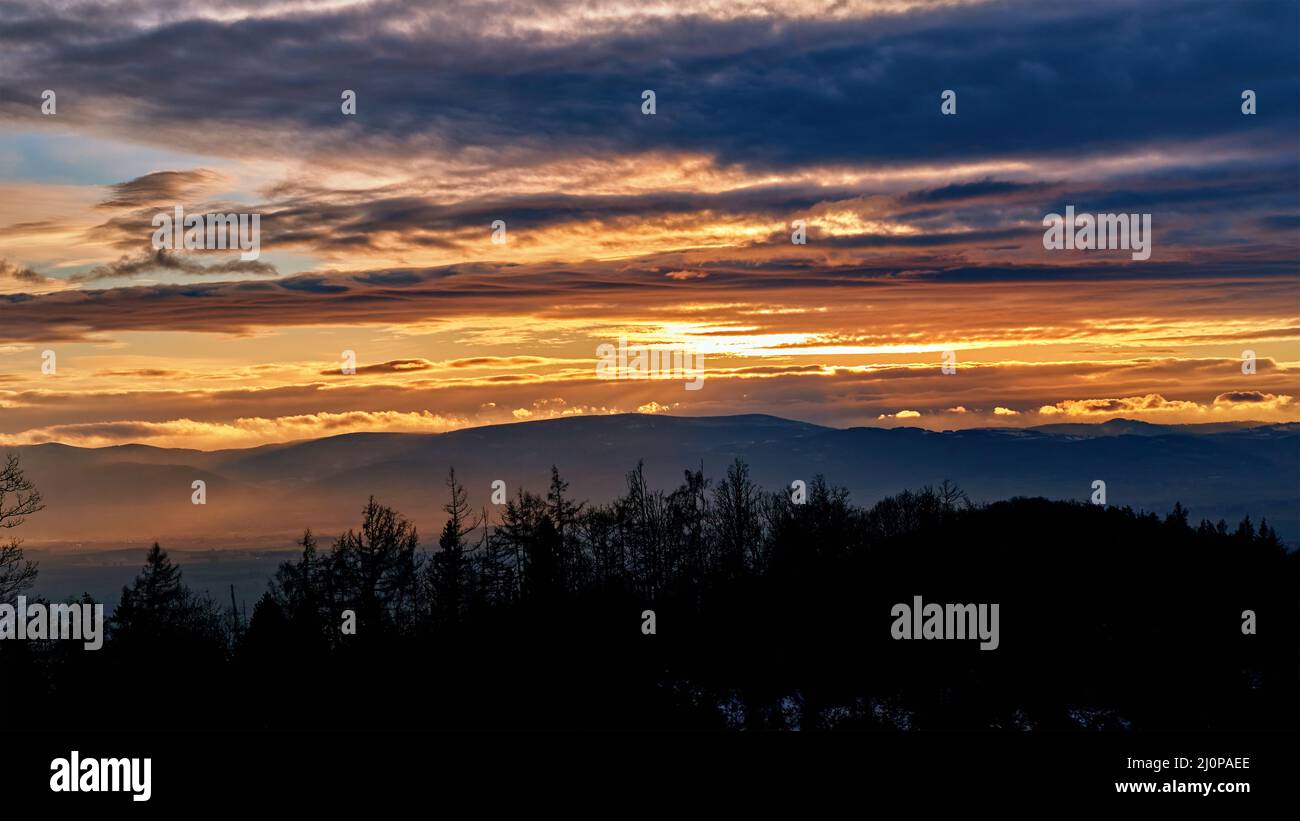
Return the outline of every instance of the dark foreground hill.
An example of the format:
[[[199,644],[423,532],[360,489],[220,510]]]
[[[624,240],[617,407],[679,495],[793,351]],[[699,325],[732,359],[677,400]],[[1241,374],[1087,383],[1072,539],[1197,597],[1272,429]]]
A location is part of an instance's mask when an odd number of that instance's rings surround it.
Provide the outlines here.
[[[1177,509],[1165,518],[1081,503],[1022,498],[975,507],[950,487],[893,495],[864,510],[847,503],[842,493],[814,482],[804,504],[758,490],[739,465],[712,483],[693,476],[675,490],[652,489],[637,475],[612,504],[578,507],[559,481],[510,505],[490,535],[472,525],[457,492],[445,493],[455,524],[421,543],[391,510],[371,504],[357,531],[333,542],[305,540],[300,557],[285,564],[247,616],[191,592],[163,550],[153,550],[114,614],[106,645],[95,653],[68,642],[0,642],[0,700],[24,706],[8,718],[10,729],[427,728],[927,730],[1297,730],[1297,552],[1285,552],[1269,530],[1244,521],[1233,530],[1189,521]],[[161,686],[173,694],[163,709],[154,696]],[[898,609],[922,605],[901,622]],[[939,606],[939,623],[923,612]]]

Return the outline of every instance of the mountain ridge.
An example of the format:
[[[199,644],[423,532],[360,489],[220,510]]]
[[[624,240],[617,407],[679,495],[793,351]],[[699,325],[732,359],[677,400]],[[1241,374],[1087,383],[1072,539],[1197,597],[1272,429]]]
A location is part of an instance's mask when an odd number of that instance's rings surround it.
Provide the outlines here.
[[[835,428],[762,414],[692,417],[651,414],[619,414],[524,421],[437,433],[356,432],[274,445],[208,451],[143,445],[82,448],[54,443],[17,447],[26,471],[47,498],[48,510],[31,517],[20,533],[32,545],[157,539],[180,546],[284,546],[307,526],[328,535],[355,525],[360,508],[370,495],[405,512],[427,533],[440,527],[446,471],[454,466],[476,508],[488,506],[491,482],[504,480],[511,498],[521,489],[544,492],[554,463],[576,497],[604,501],[623,487],[626,473],[642,461],[652,486],[667,491],[681,483],[685,469],[700,469],[716,481],[735,458],[750,464],[755,481],[769,491],[823,474],[828,482],[848,488],[856,503],[865,504],[901,490],[951,479],[981,502],[1025,494],[1087,501],[1093,480],[1106,480],[1110,503],[1165,513],[1177,500],[1199,518],[1267,517],[1285,540],[1300,539],[1300,516],[1293,511],[1295,466],[1300,463],[1300,424],[1168,426],[1120,419],[1080,429],[1078,424],[934,431],[908,426]],[[190,505],[192,480],[206,481],[207,505]]]

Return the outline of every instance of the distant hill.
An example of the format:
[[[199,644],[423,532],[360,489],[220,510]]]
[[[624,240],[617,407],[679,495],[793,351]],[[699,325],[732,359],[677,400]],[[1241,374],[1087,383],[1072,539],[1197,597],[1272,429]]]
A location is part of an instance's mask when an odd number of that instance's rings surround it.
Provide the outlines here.
[[[267,547],[287,545],[308,525],[326,539],[355,524],[369,494],[405,512],[431,541],[441,523],[447,469],[454,465],[476,508],[488,504],[491,482],[504,479],[511,497],[522,487],[542,493],[555,463],[576,497],[605,502],[624,488],[625,473],[643,459],[651,482],[667,490],[681,482],[684,469],[701,467],[715,480],[734,458],[747,460],[757,482],[772,490],[820,475],[846,488],[861,505],[906,488],[953,480],[979,502],[1024,495],[1085,500],[1095,479],[1106,481],[1109,503],[1164,513],[1178,500],[1198,519],[1265,517],[1293,546],[1300,538],[1300,506],[1296,505],[1300,460],[1300,424],[1164,426],[1122,419],[1096,425],[1062,424],[1026,429],[987,429],[935,432],[914,428],[830,428],[764,415],[697,417],[625,414],[577,417],[466,429],[442,434],[359,433],[250,449],[206,452],[135,445],[93,449],[54,444],[19,447],[25,469],[46,497],[48,507],[17,532],[32,545],[135,546],[156,539],[175,547]],[[192,480],[207,482],[207,506],[191,505]]]
[[[1090,437],[1130,435],[1161,436],[1173,434],[1203,434],[1233,432],[1253,430],[1258,434],[1268,435],[1274,432],[1300,432],[1300,424],[1294,423],[1268,424],[1245,422],[1226,422],[1176,425],[1164,425],[1126,419],[1115,419],[1102,423],[1061,423],[1030,427],[1032,431]]]

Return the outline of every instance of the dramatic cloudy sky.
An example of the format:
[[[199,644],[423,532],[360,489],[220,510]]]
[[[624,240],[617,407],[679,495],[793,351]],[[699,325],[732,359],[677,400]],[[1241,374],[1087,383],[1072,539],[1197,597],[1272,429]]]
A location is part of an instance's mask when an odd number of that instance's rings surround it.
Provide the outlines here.
[[[315,1],[46,3],[0,1],[0,445],[50,441],[92,445],[133,442],[205,448],[244,446],[356,430],[428,431],[565,414],[647,411],[692,415],[762,412],[835,425],[915,425],[942,428],[1135,418],[1159,422],[1300,421],[1300,13],[1295,2],[727,2],[723,0],[483,0],[461,3]],[[251,264],[223,252],[153,252],[151,218],[176,207],[262,214],[262,257]],[[1155,236],[1149,261],[1110,251],[1044,251],[1042,217],[1070,204],[1081,212],[1151,213]],[[596,347],[623,335],[633,343],[689,346],[705,354],[704,389],[687,392],[682,382],[595,379]],[[957,116],[940,114],[942,90],[957,91]],[[806,220],[808,244],[791,245],[790,223]],[[344,88],[357,92],[356,116],[339,111]],[[1258,114],[1242,115],[1242,90],[1257,92]],[[356,351],[358,373],[340,373],[341,351]],[[657,92],[657,114],[641,114],[644,89]],[[491,223],[506,221],[508,243],[491,243]],[[956,351],[958,372],[941,373],[942,351]],[[56,114],[41,114],[44,90],[57,93]],[[41,373],[45,350],[57,353],[57,374]],[[1258,355],[1256,374],[1241,373],[1245,350]]]

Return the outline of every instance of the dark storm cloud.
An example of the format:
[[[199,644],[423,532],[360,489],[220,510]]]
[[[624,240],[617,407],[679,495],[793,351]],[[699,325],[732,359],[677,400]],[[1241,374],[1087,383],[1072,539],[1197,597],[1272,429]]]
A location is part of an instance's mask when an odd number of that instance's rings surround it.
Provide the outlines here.
[[[1274,394],[1257,391],[1234,391],[1221,394],[1215,397],[1215,403],[1262,403],[1274,401],[1278,398]]]
[[[115,278],[126,278],[148,273],[167,271],[199,276],[221,276],[234,274],[268,276],[277,275],[275,267],[268,263],[235,259],[209,265],[205,265],[195,260],[161,249],[143,252],[136,256],[125,256],[114,262],[97,266],[87,273],[71,276],[70,281],[82,283]]]
[[[1259,222],[1262,228],[1270,231],[1293,232],[1300,231],[1300,214],[1278,214],[1261,218]]]
[[[981,181],[948,185],[938,188],[912,192],[902,198],[905,203],[943,203],[999,196],[1011,193],[1037,191],[1043,189],[1044,184],[1030,184],[987,179]]]
[[[391,3],[236,20],[185,19],[184,5],[157,25],[141,25],[124,5],[112,15],[54,6],[1,6],[0,47],[12,54],[2,87],[9,101],[43,87],[63,87],[75,102],[125,100],[114,127],[159,138],[222,141],[233,151],[277,146],[276,132],[296,134],[302,142],[398,150],[405,140],[432,141],[449,153],[480,146],[548,154],[676,148],[713,154],[720,163],[759,168],[841,162],[949,159],[1090,152],[1126,145],[1206,138],[1238,139],[1264,153],[1290,150],[1300,98],[1294,33],[1300,25],[1300,6],[1284,0],[1244,3],[1172,0],[1134,4],[1106,1],[1067,6],[1021,0],[858,20],[673,18],[620,32],[604,29],[588,36],[487,36],[480,30],[509,23],[509,6],[466,6],[432,10],[420,3]],[[344,120],[339,113],[339,94],[344,87],[358,91],[358,116]],[[1259,93],[1259,115],[1244,118],[1238,108],[1243,87]],[[649,87],[658,93],[657,116],[640,115],[640,91]],[[939,115],[939,92],[958,91],[958,116]],[[15,117],[40,118],[28,104],[5,106]]]
[[[1094,187],[1077,187],[1068,192],[1059,191],[1045,204],[1059,214],[1068,202],[1082,209],[1081,194],[1087,197],[1087,210],[1102,212],[1145,211],[1156,209],[1194,213],[1209,209],[1284,208],[1297,202],[1296,180],[1300,175],[1300,163],[1293,158],[1266,168],[1241,168],[1225,170],[1202,170],[1183,168],[1175,175],[1155,173]]]
[[[888,234],[882,235],[864,234],[818,238],[818,245],[836,248],[920,248],[944,246],[961,246],[971,243],[985,242],[1013,238],[1032,238],[1041,234],[1038,228],[983,231],[965,231],[953,233],[938,233],[914,235],[902,235]]]
[[[384,271],[355,274],[308,274],[272,281],[221,282],[66,291],[40,295],[0,294],[0,343],[92,339],[105,332],[184,329],[191,332],[246,333],[256,328],[425,322],[468,315],[517,317],[537,313],[560,317],[572,315],[566,304],[594,300],[626,305],[629,312],[648,315],[680,309],[684,293],[692,299],[734,302],[740,288],[748,300],[777,302],[798,293],[803,300],[840,299],[850,288],[861,297],[871,290],[939,283],[974,286],[1019,283],[1114,283],[1113,294],[1123,295],[1125,282],[1163,289],[1189,300],[1203,287],[1205,302],[1222,299],[1222,287],[1235,281],[1250,282],[1252,304],[1284,311],[1295,288],[1294,263],[1288,260],[1197,265],[1148,263],[1139,266],[1101,263],[1054,266],[937,266],[927,270],[857,265],[830,266],[811,260],[770,265],[741,261],[730,267],[715,262],[708,266],[709,276],[683,282],[664,278],[667,267],[646,259],[638,263],[590,263],[565,267],[479,264],[402,270],[403,276],[391,280]]]
[[[343,251],[362,245],[375,245],[388,236],[399,234],[413,244],[455,247],[460,244],[451,234],[465,230],[485,231],[495,219],[504,218],[513,232],[579,222],[642,223],[668,217],[715,212],[733,217],[787,215],[830,200],[859,198],[861,192],[809,186],[805,189],[789,187],[764,187],[717,193],[671,192],[601,196],[561,194],[500,195],[447,204],[412,196],[380,198],[360,202],[340,203],[303,199],[268,204],[264,208],[263,232],[269,243],[302,243],[319,249]]]
[[[27,284],[41,284],[46,282],[50,279],[29,267],[16,264],[4,259],[0,258],[0,279],[7,278]]]
[[[363,375],[381,373],[403,373],[427,370],[433,367],[434,363],[423,359],[403,359],[368,365],[357,366],[351,373]],[[342,367],[320,371],[320,375],[343,375]]]
[[[761,223],[783,222],[827,210],[904,223],[916,232],[830,236],[811,226],[808,233],[817,245],[844,249],[954,247],[1021,241],[1023,247],[1036,246],[1044,213],[1062,213],[1068,203],[1081,212],[1154,212],[1162,246],[1241,241],[1261,232],[1277,243],[1292,235],[1285,212],[1295,206],[1294,180],[1300,165],[1291,160],[1278,167],[1182,170],[1178,173],[1135,173],[1093,182],[979,180],[933,188],[869,192],[859,188],[812,184],[758,185],[716,192],[660,190],[634,194],[598,195],[576,193],[486,194],[451,203],[416,195],[360,197],[316,186],[280,186],[277,199],[247,207],[261,213],[264,245],[338,254],[387,247],[462,249],[480,247],[491,221],[504,217],[515,237],[527,240],[529,231],[585,224],[634,229],[689,217],[703,225],[719,217]],[[194,264],[135,256],[99,268],[79,280],[131,275],[161,269],[197,274],[274,273],[265,263],[233,264],[204,268]],[[89,235],[130,251],[152,234],[151,220],[157,209],[138,208],[98,224]],[[203,170],[159,173],[119,184],[114,201],[126,202],[131,197],[171,196],[205,178]],[[412,282],[411,275],[398,269],[371,273],[374,284]],[[242,206],[208,204],[197,210],[239,210]],[[775,234],[755,240],[769,244],[782,239]]]
[[[297,291],[312,294],[340,294],[347,293],[351,290],[345,285],[333,283],[319,276],[300,276],[285,279],[275,284],[286,291]]]
[[[99,204],[103,208],[137,208],[148,206],[170,205],[191,195],[218,180],[219,176],[203,168],[187,171],[164,171],[151,173],[131,180],[110,186],[111,197]]]

